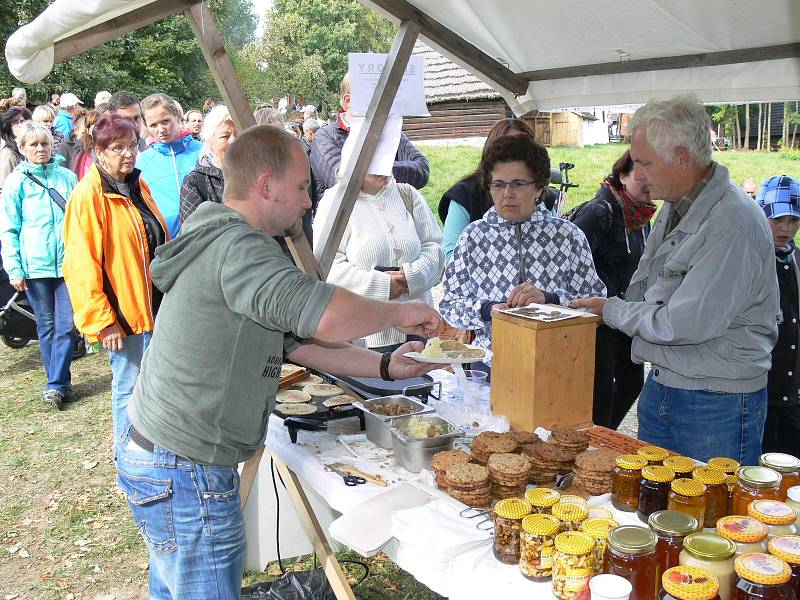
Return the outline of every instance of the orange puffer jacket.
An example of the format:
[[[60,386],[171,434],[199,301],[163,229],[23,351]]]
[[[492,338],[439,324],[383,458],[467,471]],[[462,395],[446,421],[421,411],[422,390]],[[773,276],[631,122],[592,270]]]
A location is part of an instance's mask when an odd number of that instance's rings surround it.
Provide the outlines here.
[[[95,165],[75,187],[67,204],[65,224],[65,255],[63,272],[73,306],[75,323],[80,332],[95,340],[99,332],[116,322],[128,336],[152,331],[154,327],[153,286],[150,271],[150,260],[145,228],[141,215],[130,199],[118,193],[101,175]],[[144,180],[138,179],[141,196],[158,221],[164,233],[165,239],[169,239],[165,222]]]

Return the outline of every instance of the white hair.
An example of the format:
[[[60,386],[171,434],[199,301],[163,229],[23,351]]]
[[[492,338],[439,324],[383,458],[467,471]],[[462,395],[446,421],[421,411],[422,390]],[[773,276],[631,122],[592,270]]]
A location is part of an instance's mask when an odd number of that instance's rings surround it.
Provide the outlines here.
[[[315,119],[311,119],[304,121],[302,127],[304,133],[312,132],[316,132],[320,127],[319,122]]]
[[[22,98],[27,96],[25,88],[18,87],[14,87],[12,91],[12,95],[11,93],[12,98]]]
[[[660,157],[667,162],[671,162],[674,150],[679,147],[684,147],[700,168],[710,165],[712,154],[712,145],[710,136],[711,122],[702,104],[692,95],[676,97],[666,101],[652,100],[635,112],[630,122],[631,132],[640,125],[644,127],[646,139]]]
[[[50,129],[40,123],[36,123],[31,121],[27,121],[22,124],[22,128],[16,140],[19,147],[21,150],[29,141],[45,141],[51,145],[53,144],[53,137]]]
[[[202,128],[200,133],[200,137],[203,142],[203,146],[201,155],[210,154],[211,150],[210,142],[213,137],[215,132],[219,126],[228,123],[233,123],[233,120],[226,106],[222,104],[217,104],[205,115]]]

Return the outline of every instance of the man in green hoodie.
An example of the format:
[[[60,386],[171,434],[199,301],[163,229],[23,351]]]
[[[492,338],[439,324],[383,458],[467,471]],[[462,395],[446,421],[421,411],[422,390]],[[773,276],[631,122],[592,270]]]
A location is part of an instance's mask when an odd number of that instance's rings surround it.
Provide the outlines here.
[[[298,270],[284,255],[274,237],[300,235],[302,214],[309,208],[309,164],[299,140],[277,127],[259,126],[247,130],[231,145],[224,159],[224,204],[205,203],[184,223],[181,235],[160,247],[151,267],[154,284],[165,293],[129,409],[132,425],[122,443],[117,463],[119,484],[126,494],[133,516],[150,550],[150,598],[239,598],[245,546],[237,464],[250,458],[264,441],[284,359],[322,371],[359,376],[381,376],[387,379],[417,376],[432,368],[403,357],[404,352],[423,349],[421,342],[410,342],[393,353],[379,354],[346,342],[393,326],[411,334],[430,336],[438,329],[440,318],[436,310],[421,302],[376,302],[314,279]]]

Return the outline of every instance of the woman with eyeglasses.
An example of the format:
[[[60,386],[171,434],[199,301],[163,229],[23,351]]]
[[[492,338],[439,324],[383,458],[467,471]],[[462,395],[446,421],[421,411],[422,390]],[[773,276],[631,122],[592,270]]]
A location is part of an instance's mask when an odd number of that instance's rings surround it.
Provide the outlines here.
[[[469,223],[459,238],[445,273],[443,297],[439,308],[443,317],[450,325],[476,331],[475,344],[486,349],[491,347],[492,310],[525,306],[531,303],[568,305],[572,299],[605,295],[605,287],[596,272],[588,242],[582,231],[572,223],[554,216],[542,203],[550,173],[550,161],[546,150],[526,136],[499,137],[487,148],[479,168],[481,182],[491,196],[493,205],[480,220]],[[488,370],[488,366],[476,363],[477,367]]]
[[[69,201],[66,216],[66,250],[64,276],[76,309],[75,322],[80,332],[93,340],[99,340],[108,351],[112,374],[112,411],[115,452],[119,440],[126,432],[128,424],[127,405],[137,379],[143,354],[149,343],[162,294],[153,284],[149,268],[157,247],[169,239],[167,225],[152,196],[148,185],[135,167],[138,151],[137,129],[133,121],[121,115],[107,114],[99,118],[92,131],[95,161],[86,176],[80,180]]]
[[[0,191],[2,191],[3,185],[5,180],[18,164],[22,162],[24,158],[18,147],[16,139],[21,131],[21,127],[23,123],[31,118],[31,113],[26,108],[18,107],[12,107],[0,115]]]

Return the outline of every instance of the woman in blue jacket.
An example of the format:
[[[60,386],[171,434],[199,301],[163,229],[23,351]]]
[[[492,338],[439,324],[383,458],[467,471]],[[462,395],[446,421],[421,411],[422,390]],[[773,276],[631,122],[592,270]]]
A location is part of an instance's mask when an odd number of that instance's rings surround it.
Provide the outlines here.
[[[64,253],[64,205],[77,181],[76,174],[58,164],[64,159],[60,156],[52,157],[53,137],[48,128],[40,124],[28,122],[23,125],[18,138],[19,147],[25,158],[6,179],[0,199],[0,245],[2,249],[2,262],[9,276],[10,283],[17,291],[26,291],[35,314],[40,351],[47,377],[43,400],[60,410],[70,391],[70,367],[74,345],[76,341],[72,307],[62,272]]]
[[[180,228],[180,195],[184,178],[195,169],[203,145],[193,138],[189,130],[182,131],[179,127],[179,110],[175,100],[164,94],[152,94],[142,101],[142,110],[149,135],[153,142],[147,150],[139,155],[136,166],[141,172],[141,176],[149,185],[154,199],[168,226],[170,238],[177,236]]]

